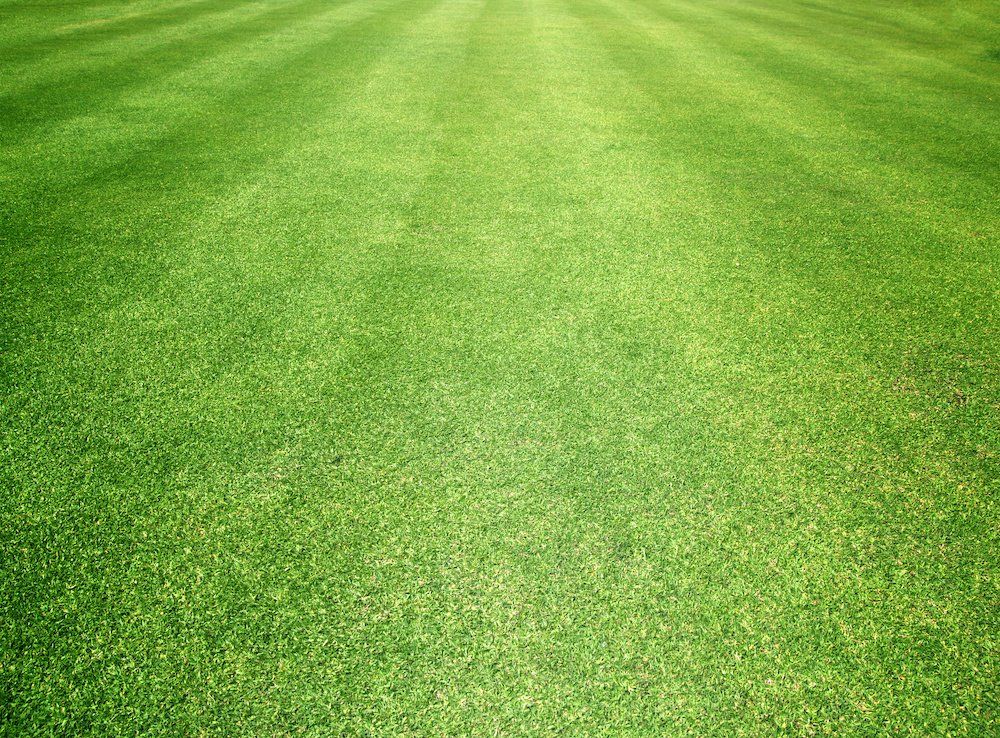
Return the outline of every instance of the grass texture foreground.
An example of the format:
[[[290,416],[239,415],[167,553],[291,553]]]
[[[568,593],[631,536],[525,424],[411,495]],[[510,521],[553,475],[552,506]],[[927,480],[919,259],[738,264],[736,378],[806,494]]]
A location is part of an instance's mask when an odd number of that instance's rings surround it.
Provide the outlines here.
[[[1000,734],[1000,458],[1000,142],[1000,5],[993,1],[861,0],[0,0],[0,735],[588,736],[984,736]]]

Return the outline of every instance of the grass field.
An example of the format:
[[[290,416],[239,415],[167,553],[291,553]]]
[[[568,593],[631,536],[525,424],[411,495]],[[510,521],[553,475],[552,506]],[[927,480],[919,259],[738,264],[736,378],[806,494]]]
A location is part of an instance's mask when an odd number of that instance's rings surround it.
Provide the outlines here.
[[[994,736],[1000,734],[1000,6],[993,0],[68,0],[0,0],[0,735],[621,736]]]

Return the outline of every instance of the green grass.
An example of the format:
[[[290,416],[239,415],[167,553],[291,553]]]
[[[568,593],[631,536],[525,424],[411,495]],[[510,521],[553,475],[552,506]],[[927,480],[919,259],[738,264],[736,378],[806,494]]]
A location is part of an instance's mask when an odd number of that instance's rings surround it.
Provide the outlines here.
[[[0,735],[983,736],[1000,734],[1000,205],[1000,6],[989,0],[185,0],[0,1]]]

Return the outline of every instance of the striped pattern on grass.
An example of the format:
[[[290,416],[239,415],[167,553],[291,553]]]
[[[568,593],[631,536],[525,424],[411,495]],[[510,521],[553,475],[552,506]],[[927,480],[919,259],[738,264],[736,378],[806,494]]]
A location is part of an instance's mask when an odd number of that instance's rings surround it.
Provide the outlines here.
[[[1000,403],[998,140],[1000,9],[993,0],[71,0],[57,3],[0,0],[0,735],[618,735],[623,736],[994,735],[998,730]]]

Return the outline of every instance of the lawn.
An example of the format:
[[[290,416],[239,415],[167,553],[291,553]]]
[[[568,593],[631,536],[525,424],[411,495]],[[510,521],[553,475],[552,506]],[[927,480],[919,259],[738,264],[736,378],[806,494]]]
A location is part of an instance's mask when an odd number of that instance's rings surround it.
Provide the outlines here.
[[[1000,3],[983,0],[0,0],[0,735],[355,736],[989,736],[1000,732]]]

